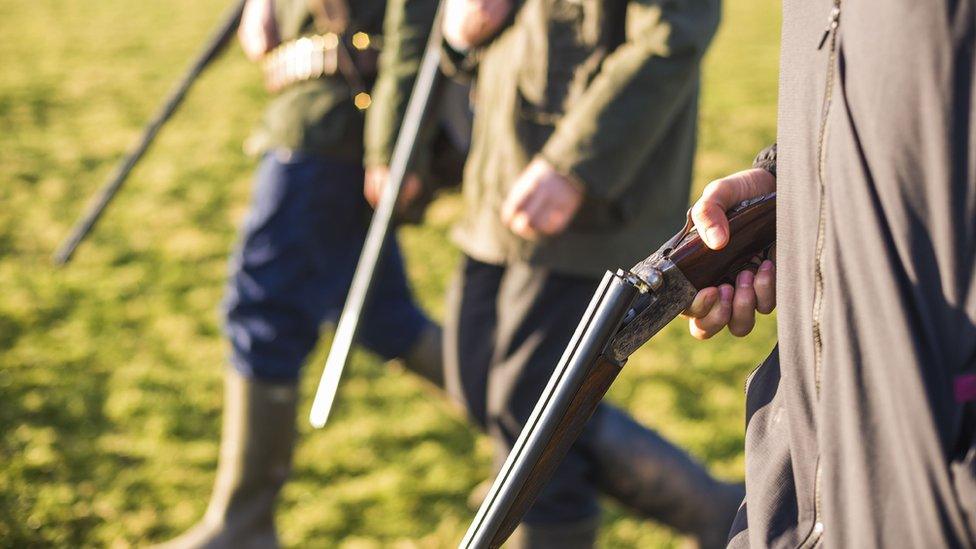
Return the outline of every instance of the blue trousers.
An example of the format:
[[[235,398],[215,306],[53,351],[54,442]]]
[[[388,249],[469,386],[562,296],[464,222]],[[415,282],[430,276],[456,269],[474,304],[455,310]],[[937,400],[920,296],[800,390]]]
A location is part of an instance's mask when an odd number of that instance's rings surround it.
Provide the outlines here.
[[[303,362],[316,343],[321,323],[338,320],[366,235],[370,210],[362,195],[364,173],[361,165],[281,151],[266,154],[256,174],[250,210],[241,232],[239,244],[231,259],[230,275],[224,302],[226,335],[230,339],[232,364],[242,375],[268,381],[296,381]],[[388,239],[372,294],[361,321],[357,342],[386,359],[407,354],[429,321],[414,302],[404,272],[402,259],[395,238]]]

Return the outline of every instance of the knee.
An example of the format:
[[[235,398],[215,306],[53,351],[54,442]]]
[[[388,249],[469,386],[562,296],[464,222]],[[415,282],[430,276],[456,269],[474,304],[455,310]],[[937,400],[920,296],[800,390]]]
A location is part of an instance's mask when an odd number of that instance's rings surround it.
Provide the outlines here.
[[[304,360],[313,347],[317,338],[317,331],[287,318],[260,307],[238,306],[228,311],[225,322],[225,331],[231,347],[230,361],[233,367],[244,376],[264,381],[297,381]]]

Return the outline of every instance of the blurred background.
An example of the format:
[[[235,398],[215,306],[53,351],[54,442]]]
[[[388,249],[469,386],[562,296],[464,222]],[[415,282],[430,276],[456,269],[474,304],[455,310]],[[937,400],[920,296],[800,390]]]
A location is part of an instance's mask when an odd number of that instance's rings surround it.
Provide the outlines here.
[[[208,70],[68,267],[53,269],[49,256],[96,189],[130,145],[229,4],[226,0],[169,0],[165,2],[54,0],[0,0],[0,546],[141,546],[176,535],[202,515],[212,484],[218,449],[225,344],[221,337],[218,312],[228,253],[247,204],[254,160],[243,154],[241,144],[260,117],[265,98],[259,72],[234,46]],[[315,432],[302,420],[293,480],[284,489],[279,516],[280,535],[285,545],[307,547],[450,547],[459,540],[475,511],[466,504],[469,492],[490,473],[490,448],[456,411],[414,378],[361,351],[354,355],[327,429]],[[743,478],[744,379],[772,347],[776,329],[771,316],[745,341],[723,335],[704,345],[690,338],[683,323],[677,321],[634,356],[608,397],[694,454],[722,478]],[[774,140],[780,5],[774,0],[726,1],[722,27],[706,59],[695,186],[748,166],[755,152]],[[444,292],[457,257],[446,233],[460,212],[457,196],[445,195],[433,203],[425,225],[401,231],[412,282],[421,302],[440,319]],[[600,543],[606,547],[673,547],[682,541],[667,529],[632,517],[608,504]],[[329,343],[328,333],[305,371],[300,417],[306,417]]]

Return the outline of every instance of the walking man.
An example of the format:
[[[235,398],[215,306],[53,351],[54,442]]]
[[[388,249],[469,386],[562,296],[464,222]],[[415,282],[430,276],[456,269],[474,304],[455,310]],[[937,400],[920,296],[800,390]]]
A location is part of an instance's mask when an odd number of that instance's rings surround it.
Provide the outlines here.
[[[447,0],[443,21],[449,72],[470,71],[475,75],[472,144],[463,179],[465,212],[454,236],[464,255],[448,304],[445,343],[447,389],[463,401],[471,417],[494,438],[500,460],[508,453],[565,348],[607,265],[629,265],[645,255],[648,234],[663,238],[679,226],[688,197],[695,140],[700,60],[719,22],[719,0],[678,2],[531,0],[514,4],[508,0]],[[599,520],[597,494],[600,489],[633,509],[692,535],[703,547],[723,547],[731,519],[741,499],[741,488],[714,480],[700,464],[617,409],[604,405],[533,507],[517,535],[521,547],[560,548],[593,547]]]
[[[231,368],[227,369],[222,440],[216,481],[205,518],[186,533],[166,545],[174,548],[277,547],[273,510],[276,497],[289,472],[295,436],[297,384],[301,366],[318,338],[320,324],[338,318],[366,235],[370,211],[364,196],[363,137],[365,112],[370,102],[369,89],[377,73],[376,50],[388,2],[381,0],[362,0],[348,4],[343,0],[249,0],[238,33],[246,55],[263,63],[268,88],[275,94],[268,107],[263,128],[250,144],[264,153],[255,178],[251,208],[232,259],[225,301],[226,333],[231,345]],[[383,358],[402,358],[407,367],[438,385],[442,384],[441,332],[413,302],[395,240],[391,239],[378,275],[383,280],[364,316],[359,341]],[[422,50],[432,23],[436,2],[391,0],[405,16],[398,23],[398,33],[385,36],[386,46],[393,51],[383,62],[376,86],[408,94],[415,70],[396,53]],[[396,118],[383,122],[388,113],[373,111],[374,125],[399,124]],[[416,178],[404,189],[406,194],[417,193]]]

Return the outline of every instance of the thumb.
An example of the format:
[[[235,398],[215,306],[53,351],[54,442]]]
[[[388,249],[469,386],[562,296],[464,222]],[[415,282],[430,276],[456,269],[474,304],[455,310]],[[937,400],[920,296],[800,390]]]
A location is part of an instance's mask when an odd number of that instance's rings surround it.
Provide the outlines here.
[[[775,178],[765,170],[753,169],[739,172],[712,182],[706,186],[701,196],[692,208],[691,214],[695,227],[708,247],[717,250],[723,248],[729,241],[729,225],[726,212],[742,201],[756,197],[775,189]]]
[[[695,227],[702,239],[709,248],[716,250],[723,248],[729,241],[729,226],[726,214],[727,208],[724,203],[714,198],[703,195],[694,205],[691,212],[693,222]]]

